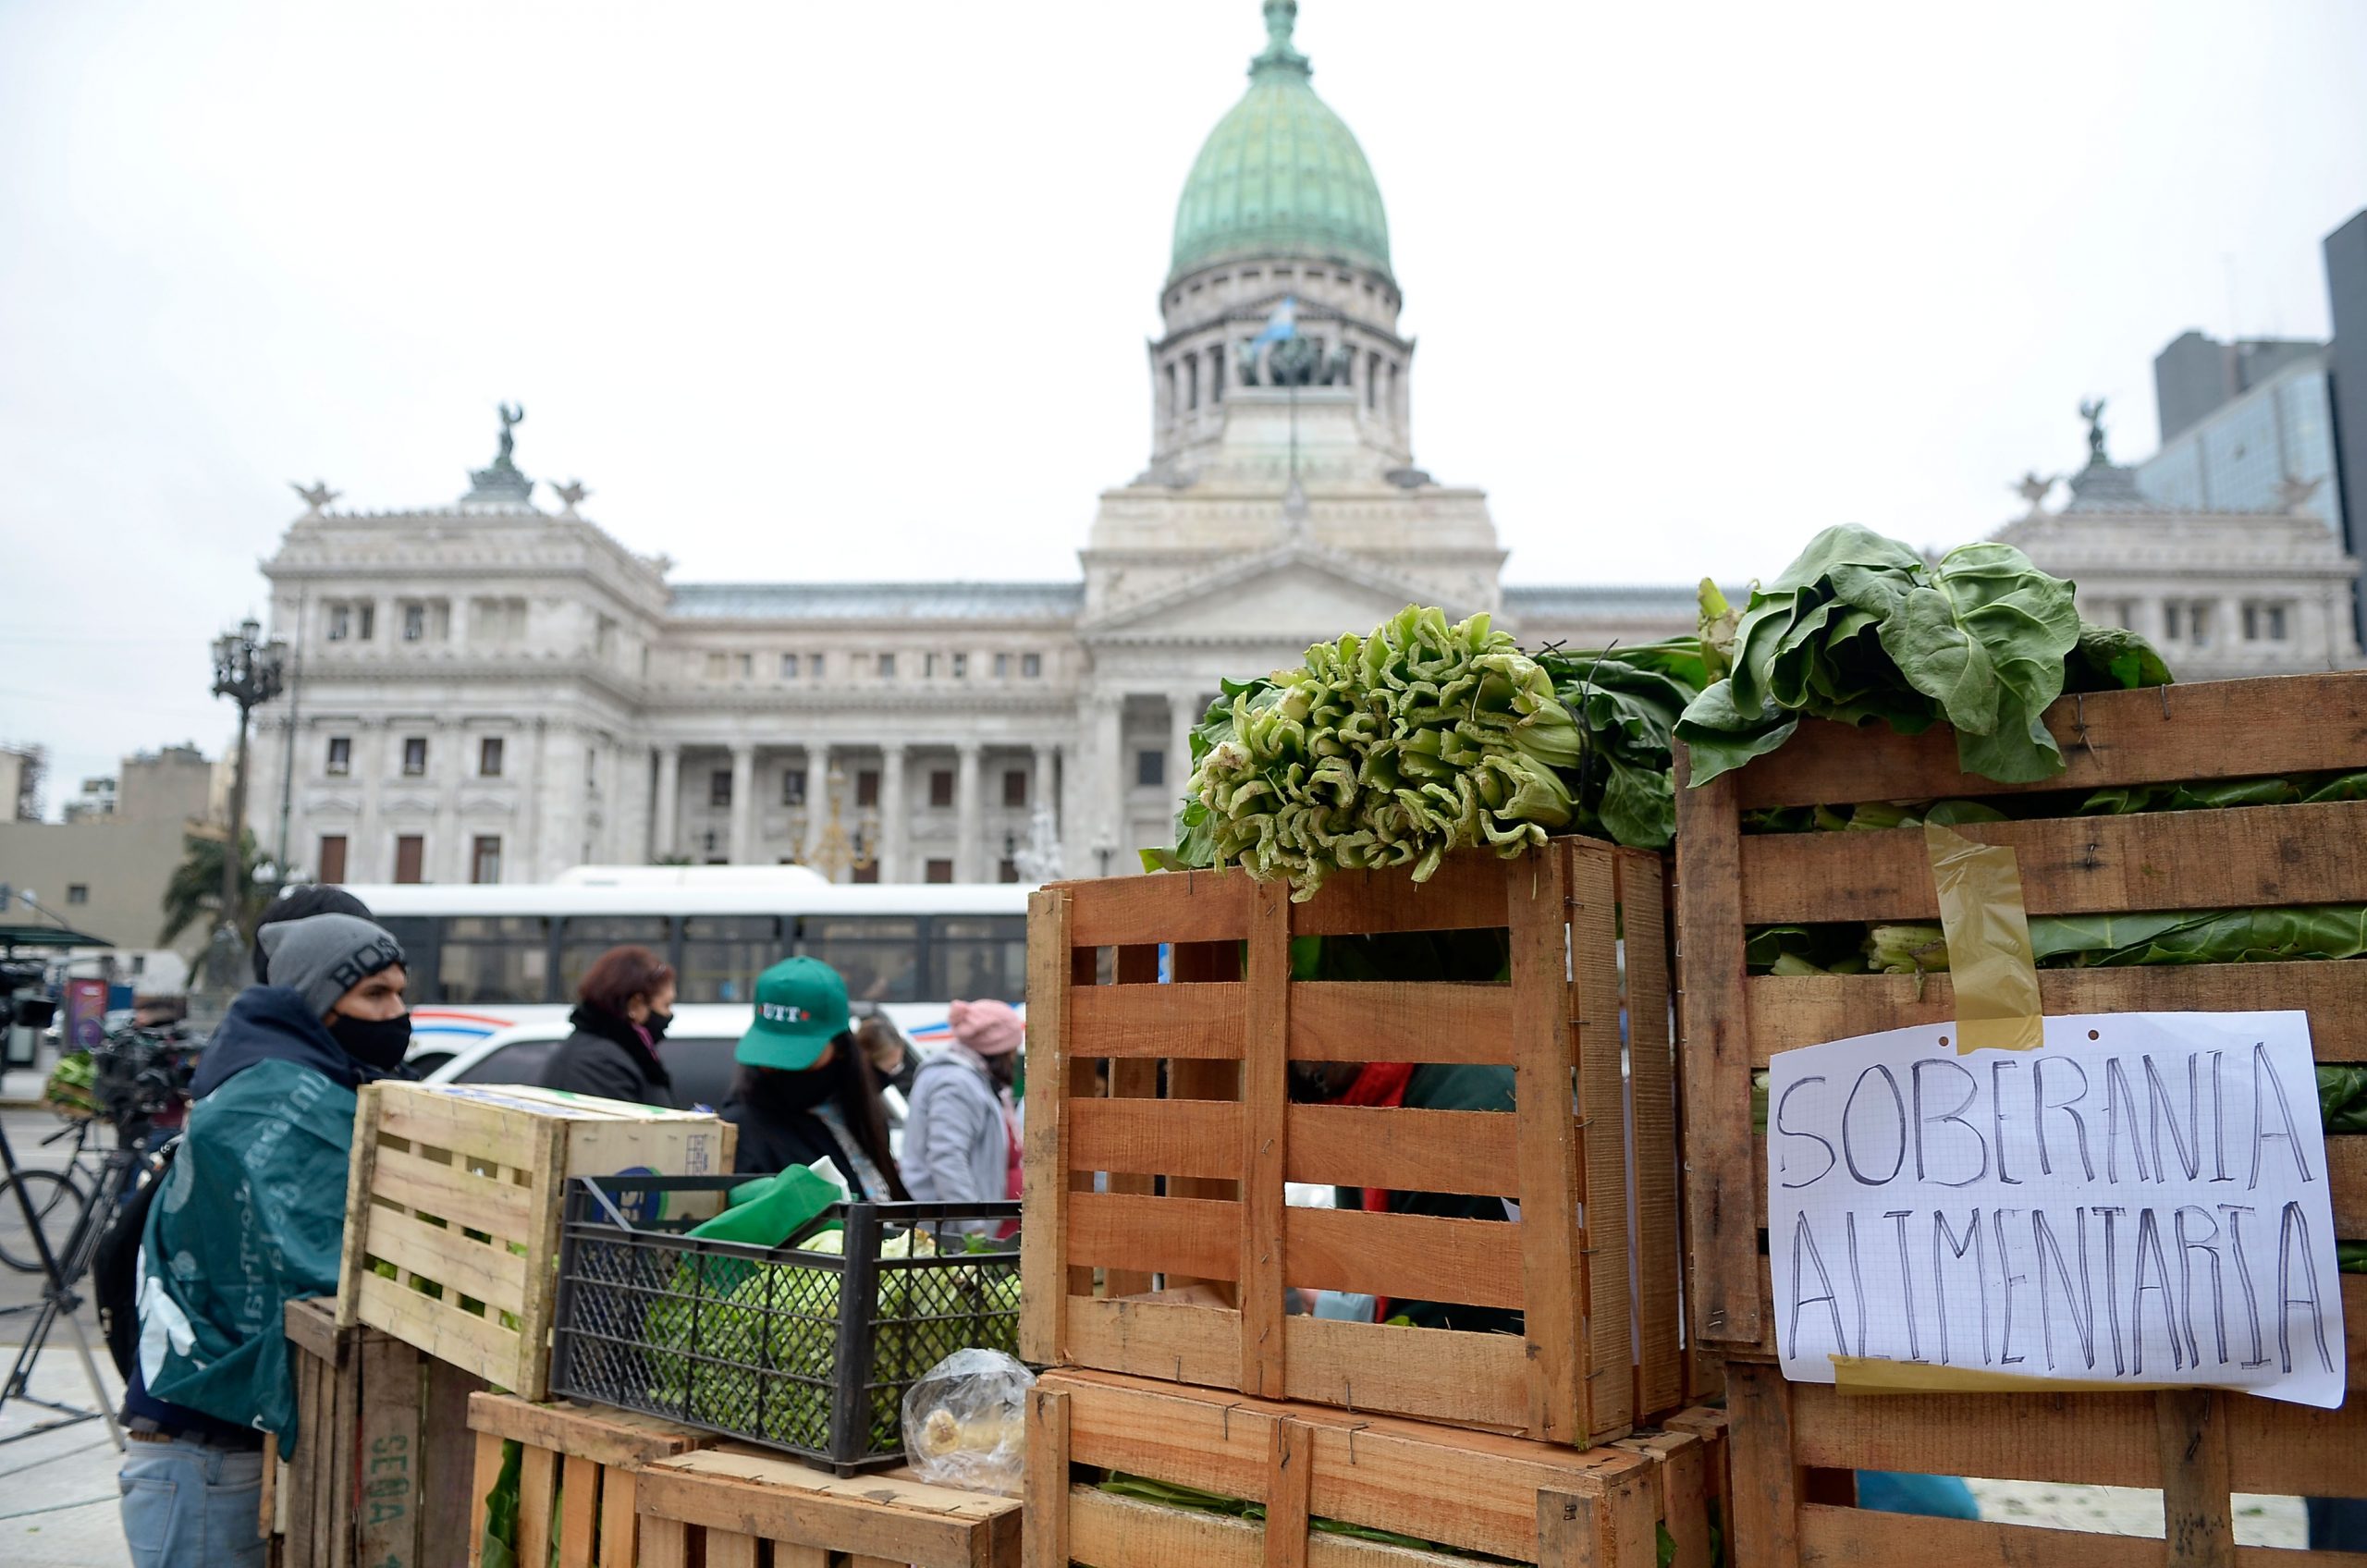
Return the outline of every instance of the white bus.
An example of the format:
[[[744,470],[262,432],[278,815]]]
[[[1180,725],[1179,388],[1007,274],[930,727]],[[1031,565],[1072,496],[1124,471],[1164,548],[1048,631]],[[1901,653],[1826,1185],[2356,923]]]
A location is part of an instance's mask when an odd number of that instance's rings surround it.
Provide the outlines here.
[[[847,979],[851,1002],[888,1012],[914,1043],[927,1047],[948,1039],[947,1002],[991,997],[1021,1005],[1025,989],[1025,886],[1017,885],[838,885],[799,867],[578,867],[547,885],[350,885],[406,950],[417,1046],[448,1055],[522,1023],[564,1017],[584,969],[604,951],[621,944],[645,945],[677,971],[680,1004],[750,1004],[754,976],[780,958],[803,953],[827,961]]]

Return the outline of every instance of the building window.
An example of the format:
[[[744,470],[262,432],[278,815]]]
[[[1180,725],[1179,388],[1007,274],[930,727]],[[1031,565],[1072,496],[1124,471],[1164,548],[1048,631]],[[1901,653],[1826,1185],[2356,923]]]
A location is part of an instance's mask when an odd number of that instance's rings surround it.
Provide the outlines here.
[[[786,769],[782,775],[781,803],[786,806],[803,806],[807,799],[807,771],[803,767]]]
[[[1011,655],[1000,652],[994,655],[993,667],[994,679],[1008,680],[1011,672]]]
[[[67,901],[68,905],[87,904],[89,900],[89,888],[87,884],[75,883],[67,885]]]
[[[501,881],[501,839],[497,836],[475,836],[472,840],[471,863],[471,881],[477,884],[494,884]]]
[[[350,772],[351,741],[350,737],[335,736],[328,739],[325,772],[331,777],[348,777]]]
[[[426,611],[423,604],[409,603],[401,606],[401,637],[403,641],[414,643],[424,640],[426,627]]]
[[[1008,769],[1002,775],[1002,803],[1005,808],[1020,809],[1028,806],[1028,772],[1021,769]]]
[[[323,835],[318,841],[315,874],[317,882],[332,884],[344,882],[347,875],[347,838],[342,835]]]
[[[729,679],[730,669],[729,655],[720,653],[710,653],[705,657],[705,678],[711,680],[721,681]]]
[[[585,753],[585,790],[587,797],[596,798],[599,792],[598,771],[598,757],[596,748],[587,748]],[[584,859],[587,864],[590,858],[587,852]]]
[[[2243,633],[2246,642],[2285,642],[2288,636],[2287,606],[2282,602],[2248,602],[2242,607]]]
[[[736,664],[738,676],[743,680],[753,679],[754,659],[752,654],[742,653],[736,655]]]
[[[331,603],[326,607],[325,639],[330,642],[347,641],[351,636],[351,614],[350,606],[342,603]]]
[[[800,657],[796,653],[784,653],[779,655],[779,677],[786,680],[799,680]]]
[[[951,770],[937,769],[929,773],[929,803],[932,808],[950,808],[955,802],[955,775]]]
[[[423,777],[427,770],[427,738],[415,736],[403,739],[402,774],[407,777]]]
[[[1137,751],[1137,785],[1144,787],[1163,787],[1165,783],[1165,752],[1159,748],[1148,748]]]
[[[967,679],[968,664],[968,657],[965,652],[955,652],[950,655],[950,670],[951,676],[955,680]]]
[[[484,778],[500,778],[503,772],[505,743],[503,738],[489,736],[481,739],[478,768],[479,776]]]
[[[826,671],[825,657],[823,654],[818,652],[809,655],[807,662],[811,679],[818,681],[824,678]]]
[[[953,880],[953,862],[950,859],[930,859],[926,862],[925,874],[925,882],[928,884],[951,884]]]
[[[855,778],[855,804],[860,809],[876,809],[879,802],[881,771],[876,768],[858,769]]]
[[[418,884],[423,881],[423,837],[419,835],[403,835],[397,838],[396,844],[394,882],[398,884]]]
[[[2198,649],[2211,646],[2213,634],[2211,601],[2191,601],[2171,600],[2165,605],[2165,627],[2167,640],[2174,643],[2182,642]]]
[[[1042,673],[1042,655],[1038,653],[1026,653],[1021,656],[1021,674],[1023,679],[1039,679]]]
[[[729,769],[717,769],[710,772],[709,804],[713,807],[730,807],[732,802],[732,772]]]
[[[896,661],[897,655],[891,652],[884,652],[877,655],[876,660],[876,674],[883,680],[895,678],[897,668]]]
[[[374,626],[374,603],[364,601],[357,606],[355,622],[355,641],[367,642],[373,640]]]
[[[1015,861],[1007,858],[999,861],[998,880],[1004,884],[1017,884],[1020,878]]]
[[[934,652],[925,652],[923,657],[922,677],[926,680],[937,679],[939,668],[939,655]]]
[[[852,884],[864,885],[876,885],[880,881],[878,863],[875,860],[869,864],[851,868],[849,879]]]

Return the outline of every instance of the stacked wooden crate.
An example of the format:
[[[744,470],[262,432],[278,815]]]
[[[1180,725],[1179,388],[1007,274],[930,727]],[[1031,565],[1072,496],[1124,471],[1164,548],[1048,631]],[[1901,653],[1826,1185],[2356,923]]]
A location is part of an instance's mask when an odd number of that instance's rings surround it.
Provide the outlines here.
[[[271,1562],[288,1568],[443,1568],[467,1559],[472,1476],[467,1456],[468,1401],[484,1383],[469,1372],[436,1360],[375,1329],[337,1327],[331,1300],[289,1303],[284,1319],[297,1393],[298,1439],[290,1460],[280,1463],[276,1439],[267,1439],[262,1524]]]
[[[1527,1454],[1516,1485],[1573,1501],[1570,1532],[1609,1554],[1634,1525],[1655,1459],[1602,1448],[1705,1393],[1680,1338],[1678,1174],[1662,869],[1659,856],[1566,839],[1515,860],[1457,855],[1423,886],[1403,873],[1340,873],[1306,903],[1235,870],[1056,885],[1031,901],[1024,1354],[1063,1370],[1045,1379],[1030,1435],[1030,1562],[1117,1568],[1164,1561],[1143,1529],[1098,1527],[1116,1501],[1070,1485],[1072,1459],[1269,1503],[1268,1546],[1300,1561],[1309,1546],[1305,1500],[1370,1527],[1535,1562],[1562,1562],[1527,1503],[1522,1529],[1460,1530],[1441,1484],[1332,1494],[1331,1437],[1391,1415],[1390,1432],[1460,1478]],[[1507,982],[1293,980],[1293,938],[1476,931],[1509,933]],[[1467,1064],[1513,1070],[1519,1093],[1510,1113],[1291,1103],[1291,1062]],[[1520,1312],[1519,1336],[1329,1319],[1286,1311],[1289,1291],[1324,1290]],[[1287,1183],[1502,1198],[1507,1219],[1479,1219],[1289,1206]],[[1169,1533],[1207,1545],[1226,1532],[1186,1515]],[[1251,1400],[1272,1440],[1230,1435]],[[1293,1457],[1309,1431],[1315,1491]],[[1349,1550],[1329,1535],[1314,1537],[1318,1556]]]
[[[1741,1568],[1954,1557],[2045,1565],[2164,1562],[2164,1545],[2006,1524],[1920,1519],[1856,1509],[1848,1472],[1868,1469],[2165,1488],[2170,1562],[2233,1563],[2232,1492],[2355,1496],[2367,1489],[2367,1399],[2331,1413],[2228,1393],[1941,1394],[1849,1399],[1821,1384],[1789,1385],[1778,1372],[1765,1242],[1767,1152],[1753,1129],[1752,1076],[1782,1049],[1954,1018],[1946,976],[1748,974],[1745,934],[1753,926],[1935,920],[1936,895],[1920,831],[1747,834],[1744,815],[1760,809],[2070,791],[2045,816],[1959,827],[1967,838],[2017,847],[2028,913],[2036,916],[2367,902],[2367,802],[2339,802],[2106,816],[2075,815],[2082,792],[2104,788],[2367,768],[2367,676],[2327,674],[2065,698],[2047,714],[2067,770],[2038,784],[2010,788],[1960,773],[1952,731],[1913,737],[1810,721],[1781,750],[1692,790],[1680,757],[1679,910],[1692,1327],[1699,1341],[1725,1354],[1734,1427],[1735,1562]],[[2321,1062],[2367,1062],[2367,962],[2285,962],[2042,971],[2045,1011],[2306,1010]],[[2367,1136],[2328,1138],[2337,1234],[2367,1240]],[[2367,1367],[2367,1278],[2344,1276],[2343,1311],[2353,1389]]]

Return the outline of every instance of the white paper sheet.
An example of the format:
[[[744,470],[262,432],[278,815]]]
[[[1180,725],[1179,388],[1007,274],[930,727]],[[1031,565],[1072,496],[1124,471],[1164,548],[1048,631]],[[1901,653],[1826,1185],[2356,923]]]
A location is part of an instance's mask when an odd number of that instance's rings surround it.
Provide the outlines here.
[[[1782,1369],[1793,1380],[1834,1382],[1834,1354],[2129,1386],[2216,1385],[2328,1409],[2342,1402],[2346,1360],[2328,1175],[2304,1012],[2114,1014],[2047,1018],[2040,1050],[1956,1052],[1950,1025],[1907,1028],[1775,1054],[1769,1101],[1769,1247]]]

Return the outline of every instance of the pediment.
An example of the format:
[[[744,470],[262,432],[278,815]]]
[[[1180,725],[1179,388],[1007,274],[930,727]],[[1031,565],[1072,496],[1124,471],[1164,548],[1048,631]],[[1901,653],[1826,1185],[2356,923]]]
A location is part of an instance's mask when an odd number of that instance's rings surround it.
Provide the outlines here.
[[[1421,587],[1347,554],[1301,543],[1234,562],[1134,604],[1080,629],[1086,638],[1101,641],[1240,639],[1306,643],[1368,629],[1428,596]]]

